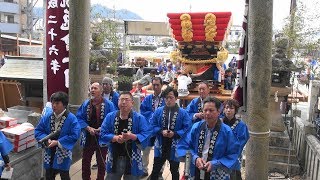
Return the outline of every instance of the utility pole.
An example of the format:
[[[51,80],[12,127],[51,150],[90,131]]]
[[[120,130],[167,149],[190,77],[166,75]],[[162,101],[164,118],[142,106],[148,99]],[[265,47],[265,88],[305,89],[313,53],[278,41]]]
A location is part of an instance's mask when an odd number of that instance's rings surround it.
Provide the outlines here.
[[[248,32],[248,53],[247,98],[247,123],[249,128],[250,138],[246,146],[246,161],[245,165],[246,171],[246,180],[268,180],[268,158],[269,144],[270,128],[269,107],[268,101],[270,96],[271,77],[272,67],[272,36],[273,0],[249,0]]]
[[[296,9],[297,3],[296,5],[296,0],[291,0],[290,9],[290,32],[293,32],[294,31],[295,21],[295,15]],[[287,55],[288,59],[291,59],[292,57],[292,53],[293,47],[292,47],[294,42],[291,41],[293,40],[289,38],[288,45],[288,51]]]
[[[33,14],[32,9],[33,11],[34,4],[33,0],[27,0],[26,3],[26,7],[23,7],[23,11],[26,13],[27,19],[26,25],[24,29],[23,29],[25,33],[26,34],[27,34],[29,38],[31,34],[32,36],[33,26]]]
[[[297,4],[296,5],[296,0],[291,0],[290,9],[290,14],[291,14],[295,11]]]

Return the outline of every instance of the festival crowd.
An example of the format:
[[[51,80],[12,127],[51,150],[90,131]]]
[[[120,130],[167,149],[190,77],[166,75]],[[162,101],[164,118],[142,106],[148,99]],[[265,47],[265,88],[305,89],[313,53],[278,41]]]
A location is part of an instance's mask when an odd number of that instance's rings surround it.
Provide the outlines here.
[[[234,99],[230,99],[223,102],[210,95],[210,87],[207,81],[198,83],[198,97],[192,99],[186,108],[181,108],[177,102],[180,94],[189,95],[184,91],[171,85],[175,78],[175,68],[170,66],[158,68],[161,73],[165,67],[167,70],[164,76],[156,76],[156,72],[152,71],[135,82],[136,87],[130,92],[123,92],[119,93],[113,88],[114,82],[110,77],[104,77],[101,83],[95,82],[90,85],[90,97],[82,103],[75,115],[68,110],[68,95],[63,92],[57,92],[52,95],[35,130],[35,136],[38,141],[46,142],[42,145],[44,152],[43,160],[46,179],[53,180],[59,173],[62,180],[70,179],[69,172],[72,160],[72,151],[78,139],[83,148],[82,159],[82,179],[91,180],[91,164],[92,156],[96,154],[96,166],[98,170],[97,179],[139,179],[147,177],[152,180],[161,179],[164,166],[167,160],[170,165],[170,170],[173,180],[186,179],[218,180],[223,179],[241,179],[241,159],[243,149],[249,138],[248,129],[244,121],[238,118],[237,113],[240,104]],[[0,137],[2,144],[0,144],[1,156],[4,162],[1,168],[10,168],[10,162],[8,155],[11,147],[0,131]],[[134,98],[139,93],[141,104],[139,113],[133,110]],[[153,164],[151,174],[148,174],[149,158],[151,149],[154,150]],[[189,84],[193,81],[187,75],[178,75],[177,80],[182,79]],[[181,162],[185,163],[184,173],[179,175],[179,166]],[[153,90],[150,95],[142,87],[149,86]],[[139,73],[143,74],[143,68],[141,68]]]

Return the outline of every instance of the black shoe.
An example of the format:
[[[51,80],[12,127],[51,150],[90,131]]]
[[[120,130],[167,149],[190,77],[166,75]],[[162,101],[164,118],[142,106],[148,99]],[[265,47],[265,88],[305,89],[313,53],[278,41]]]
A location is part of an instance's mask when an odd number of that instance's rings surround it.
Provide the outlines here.
[[[92,165],[91,169],[97,169],[98,167],[97,163],[93,165]]]

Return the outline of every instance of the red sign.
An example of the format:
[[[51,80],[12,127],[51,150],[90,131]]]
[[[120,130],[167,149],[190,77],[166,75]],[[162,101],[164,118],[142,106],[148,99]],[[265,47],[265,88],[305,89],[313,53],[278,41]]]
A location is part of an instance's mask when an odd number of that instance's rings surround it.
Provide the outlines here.
[[[68,93],[69,81],[69,0],[47,0],[46,9],[46,52],[47,68],[47,90],[48,100],[54,92],[61,91]]]

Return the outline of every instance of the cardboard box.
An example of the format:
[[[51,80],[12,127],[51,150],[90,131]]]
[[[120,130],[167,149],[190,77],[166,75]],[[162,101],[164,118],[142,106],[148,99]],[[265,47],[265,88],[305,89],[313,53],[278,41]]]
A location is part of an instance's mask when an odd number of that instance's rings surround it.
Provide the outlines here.
[[[0,117],[0,128],[4,128],[15,125],[17,124],[17,120],[16,118],[6,117]]]
[[[14,140],[16,139],[6,138],[14,145],[12,146],[17,146],[18,147],[22,145],[27,143],[27,138],[25,138],[19,141]]]
[[[35,146],[37,143],[35,139],[34,139],[30,141],[27,141],[26,146],[26,148],[29,148]]]
[[[35,140],[35,139],[34,135],[30,135],[32,136],[29,136],[23,139],[19,140],[8,138],[9,141],[15,146],[20,146],[27,143],[27,142],[31,142],[29,141]]]
[[[13,126],[5,128],[1,130],[8,138],[13,139],[16,141],[19,141],[29,136],[34,135],[34,129],[33,127],[23,126],[19,124]]]
[[[13,150],[15,152],[20,152],[26,149],[26,144],[24,144],[20,146],[15,146]]]
[[[35,137],[33,133],[32,135],[28,136],[26,139],[27,142],[32,140],[36,138]]]

